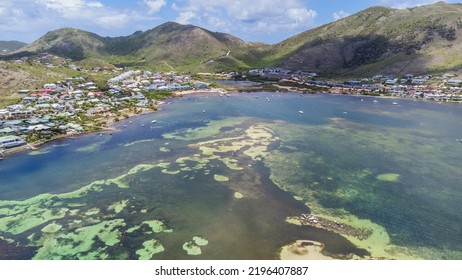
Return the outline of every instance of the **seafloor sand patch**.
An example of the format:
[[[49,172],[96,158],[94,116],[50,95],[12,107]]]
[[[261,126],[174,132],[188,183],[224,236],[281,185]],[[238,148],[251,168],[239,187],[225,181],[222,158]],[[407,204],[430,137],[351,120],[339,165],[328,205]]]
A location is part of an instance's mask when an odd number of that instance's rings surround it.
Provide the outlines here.
[[[398,181],[400,177],[400,174],[391,173],[387,173],[385,174],[379,174],[376,178],[381,181],[394,182]]]
[[[243,194],[239,192],[235,192],[234,195],[235,198],[238,199],[242,199],[243,198]]]
[[[59,224],[55,224],[57,223],[53,223],[55,222],[49,224],[40,230],[44,233],[55,233],[61,230],[63,226]]]
[[[154,255],[162,252],[166,250],[165,249],[161,243],[157,240],[148,240],[143,243],[143,248],[140,249],[136,251],[136,254],[139,255],[139,259],[142,260],[147,260],[151,259]]]
[[[189,242],[184,243],[182,248],[186,251],[188,255],[192,255],[194,256],[201,255],[202,253],[200,246],[199,246],[192,241],[187,241]]]
[[[229,181],[229,178],[228,177],[223,175],[215,174],[214,177],[215,180],[219,182],[225,182]]]
[[[189,255],[198,256],[196,255],[201,255],[202,253],[201,247],[208,245],[209,242],[205,238],[197,236],[194,236],[192,241],[189,241],[183,244],[183,248],[187,253]]]
[[[327,256],[322,253],[324,248],[324,244],[316,241],[306,240],[298,240],[291,244],[284,246],[281,251],[280,256],[280,260],[332,260],[333,258]]]

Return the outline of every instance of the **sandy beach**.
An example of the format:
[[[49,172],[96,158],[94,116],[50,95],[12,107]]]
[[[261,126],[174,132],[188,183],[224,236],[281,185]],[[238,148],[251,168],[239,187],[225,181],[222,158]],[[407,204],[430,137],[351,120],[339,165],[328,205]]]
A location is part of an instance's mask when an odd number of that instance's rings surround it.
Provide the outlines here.
[[[280,254],[280,259],[283,260],[332,260],[333,258],[327,256],[321,253],[324,248],[324,244],[316,241],[306,240],[297,240],[295,243],[284,246]]]
[[[218,89],[212,88],[214,89],[205,89],[195,90],[177,91],[173,92],[174,96],[180,96],[194,94],[211,94],[209,93],[218,94],[222,94],[226,93],[226,91],[220,88]]]

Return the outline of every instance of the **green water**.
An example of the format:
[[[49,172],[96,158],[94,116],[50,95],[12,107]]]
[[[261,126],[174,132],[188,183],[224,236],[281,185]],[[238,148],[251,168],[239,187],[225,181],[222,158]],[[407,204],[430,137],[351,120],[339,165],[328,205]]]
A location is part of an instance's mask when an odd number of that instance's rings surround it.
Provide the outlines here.
[[[313,240],[325,244],[324,254],[338,258],[455,259],[462,259],[462,215],[460,208],[462,193],[460,186],[462,155],[462,144],[455,140],[462,138],[461,105],[441,104],[399,100],[397,106],[389,99],[380,99],[375,104],[371,98],[346,96],[253,93],[236,94],[231,97],[199,96],[174,100],[159,113],[132,118],[132,123],[120,123],[114,133],[88,135],[53,143],[42,148],[40,153],[20,154],[0,162],[0,259],[278,259],[282,247],[298,240]],[[359,235],[344,230],[297,223],[294,218],[308,213],[365,234]]]

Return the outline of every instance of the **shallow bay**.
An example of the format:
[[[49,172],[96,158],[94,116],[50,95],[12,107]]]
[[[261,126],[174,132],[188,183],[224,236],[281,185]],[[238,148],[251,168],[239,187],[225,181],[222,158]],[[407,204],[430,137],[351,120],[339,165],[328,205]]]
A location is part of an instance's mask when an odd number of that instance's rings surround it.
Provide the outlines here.
[[[282,247],[300,240],[312,240],[324,244],[324,254],[338,258],[462,259],[462,214],[459,206],[462,199],[460,185],[462,157],[462,144],[454,140],[462,138],[462,110],[459,104],[441,104],[403,100],[396,106],[391,99],[377,99],[354,96],[324,95],[304,95],[281,93],[241,93],[226,97],[200,95],[174,100],[159,113],[141,116],[119,123],[117,132],[85,135],[52,143],[42,148],[46,153],[14,155],[0,162],[0,235],[1,259],[16,259],[278,259]],[[292,222],[303,214],[311,214],[340,227]]]

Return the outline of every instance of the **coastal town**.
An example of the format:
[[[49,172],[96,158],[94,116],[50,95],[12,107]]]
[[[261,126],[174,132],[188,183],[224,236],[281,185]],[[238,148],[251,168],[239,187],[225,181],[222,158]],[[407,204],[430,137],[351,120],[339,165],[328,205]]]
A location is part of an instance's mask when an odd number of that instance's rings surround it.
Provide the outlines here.
[[[107,128],[112,123],[138,114],[157,111],[164,98],[171,97],[176,93],[196,90],[203,91],[209,90],[207,83],[193,82],[189,76],[172,73],[152,73],[148,71],[126,71],[115,77],[108,80],[108,89],[104,91],[100,90],[95,83],[81,77],[71,78],[51,84],[45,84],[41,88],[33,90],[24,89],[18,92],[22,97],[19,103],[0,109],[0,157],[19,151],[32,149],[41,144],[59,138],[94,131],[99,131]]]
[[[299,90],[310,89],[320,93],[359,94],[377,96],[390,96],[400,98],[413,98],[425,100],[431,100],[439,102],[457,102],[462,103],[462,79],[457,79],[457,74],[448,73],[441,76],[407,74],[401,77],[394,75],[378,75],[345,81],[324,80],[319,78],[317,73],[298,71],[292,72],[282,68],[267,68],[251,70],[248,73],[250,77],[259,77],[266,79],[277,81],[279,85],[292,85],[292,89]]]
[[[400,77],[389,75],[382,75],[343,82],[320,79],[317,73],[298,71],[291,71],[281,68],[252,69],[245,73],[198,73],[198,77],[208,82],[201,82],[186,75],[173,72],[156,72],[133,70],[122,72],[117,76],[109,79],[105,90],[100,89],[95,82],[81,77],[69,78],[49,84],[45,84],[40,88],[32,90],[24,89],[18,92],[22,97],[19,103],[0,109],[0,158],[18,151],[34,149],[41,144],[58,138],[107,129],[110,124],[137,114],[157,111],[157,107],[163,99],[184,93],[210,91],[211,80],[220,79],[254,81],[241,91],[265,91],[269,90],[282,91],[293,91],[303,93],[328,93],[382,96],[390,96],[398,98],[410,98],[443,102],[455,102],[462,103],[462,81],[452,74],[434,77],[430,75],[416,76],[410,74]],[[212,92],[222,94],[226,91],[220,88]]]

